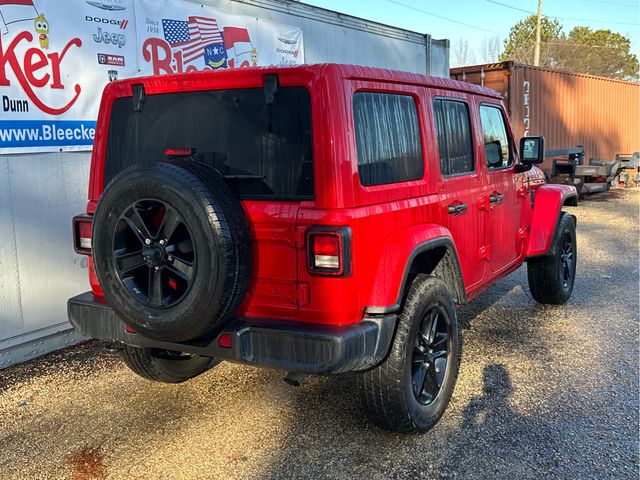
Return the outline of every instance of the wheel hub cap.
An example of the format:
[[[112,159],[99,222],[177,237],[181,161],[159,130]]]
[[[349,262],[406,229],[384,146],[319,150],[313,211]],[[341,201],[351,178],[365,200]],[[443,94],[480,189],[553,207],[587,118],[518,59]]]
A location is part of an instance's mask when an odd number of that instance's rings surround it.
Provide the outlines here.
[[[166,308],[172,306],[184,298],[195,280],[196,266],[196,253],[192,234],[181,214],[166,202],[154,199],[144,199],[134,203],[127,208],[117,221],[113,239],[113,258],[119,279],[134,298],[145,305],[156,308]]]
[[[412,356],[412,386],[413,392],[418,402],[424,405],[429,405],[434,401],[442,386],[445,376],[449,351],[449,334],[447,328],[446,313],[439,307],[433,307],[426,314],[420,325]]]
[[[574,273],[574,262],[573,247],[571,239],[569,235],[565,235],[560,256],[560,273],[562,281],[563,287],[566,288],[568,287],[570,283]]]
[[[163,264],[166,257],[166,249],[165,249],[159,245],[154,245],[152,246],[143,248],[142,256],[148,266],[153,268],[161,266]]]

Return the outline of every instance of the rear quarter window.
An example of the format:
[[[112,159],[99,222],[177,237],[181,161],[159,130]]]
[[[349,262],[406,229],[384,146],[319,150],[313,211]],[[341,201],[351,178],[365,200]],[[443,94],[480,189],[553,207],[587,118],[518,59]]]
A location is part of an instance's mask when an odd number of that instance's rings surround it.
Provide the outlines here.
[[[395,183],[421,179],[424,175],[424,164],[416,103],[413,97],[406,95],[366,92],[356,92],[353,98],[354,121],[359,178],[362,186],[370,186]]]

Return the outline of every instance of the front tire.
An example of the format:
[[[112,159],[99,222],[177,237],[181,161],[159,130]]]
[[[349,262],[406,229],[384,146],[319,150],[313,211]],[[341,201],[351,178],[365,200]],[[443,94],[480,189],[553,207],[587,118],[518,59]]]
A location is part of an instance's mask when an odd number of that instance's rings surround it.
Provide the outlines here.
[[[553,304],[557,305],[566,303],[571,295],[575,279],[577,254],[576,227],[573,217],[562,211],[551,255],[540,258],[529,259],[527,267],[529,288],[534,299],[538,302],[544,304]]]
[[[145,379],[165,383],[182,383],[203,373],[217,364],[218,360],[212,358],[186,354],[166,350],[147,348],[138,348],[124,345],[120,352],[120,357],[130,370]]]
[[[367,415],[374,423],[386,430],[409,434],[424,433],[434,426],[443,414],[450,400],[457,378],[460,360],[460,348],[456,312],[451,294],[442,280],[425,275],[418,275],[412,284],[406,297],[393,343],[388,357],[381,365],[358,376],[362,402]]]

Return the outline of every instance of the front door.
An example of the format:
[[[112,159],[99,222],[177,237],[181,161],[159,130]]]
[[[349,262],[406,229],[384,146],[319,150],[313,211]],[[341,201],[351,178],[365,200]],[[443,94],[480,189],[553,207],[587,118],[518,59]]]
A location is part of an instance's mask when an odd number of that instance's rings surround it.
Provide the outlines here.
[[[487,234],[486,207],[480,203],[485,189],[482,169],[476,158],[477,154],[474,144],[470,108],[464,98],[446,97],[436,97],[433,101],[433,109],[440,163],[441,186],[440,193],[440,207],[457,249],[466,291],[476,289],[485,277],[487,248],[485,243]]]
[[[522,247],[522,241],[519,235],[521,204],[523,197],[518,195],[517,182],[517,176],[514,171],[514,152],[513,143],[509,136],[504,112],[499,105],[481,104],[479,108],[484,148],[481,154],[484,158],[488,172],[487,196],[490,207],[488,241],[490,248],[490,262],[492,275],[498,274],[512,266],[519,258]]]

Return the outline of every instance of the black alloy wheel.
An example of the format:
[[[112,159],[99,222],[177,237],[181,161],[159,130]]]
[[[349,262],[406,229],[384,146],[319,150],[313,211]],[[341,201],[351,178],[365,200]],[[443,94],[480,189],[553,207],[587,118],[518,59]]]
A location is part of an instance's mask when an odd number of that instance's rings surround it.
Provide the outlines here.
[[[434,401],[441,389],[447,368],[448,348],[448,341],[447,322],[445,318],[446,313],[436,305],[427,312],[422,321],[417,337],[412,359],[412,382],[413,392],[418,402],[423,405],[429,405]]]
[[[574,265],[572,236],[571,236],[570,232],[565,232],[562,241],[560,248],[561,248],[560,259],[560,276],[562,280],[563,288],[568,288],[573,278],[575,270]]]
[[[577,253],[576,223],[574,217],[564,212],[561,212],[549,253],[543,256],[527,259],[527,265],[529,289],[534,299],[539,303],[560,305],[566,303],[572,294],[576,275]]]
[[[118,219],[113,238],[113,253],[117,274],[131,296],[141,303],[154,308],[165,308],[170,307],[181,301],[190,290],[196,274],[196,250],[192,235],[183,217],[168,203],[154,199],[142,199],[131,204]]]
[[[413,280],[404,300],[402,309],[398,317],[397,326],[388,356],[381,364],[358,375],[359,390],[366,414],[377,425],[387,430],[409,434],[422,434],[434,426],[442,416],[451,398],[458,373],[461,355],[461,347],[454,301],[448,287],[442,279],[419,273]]]

